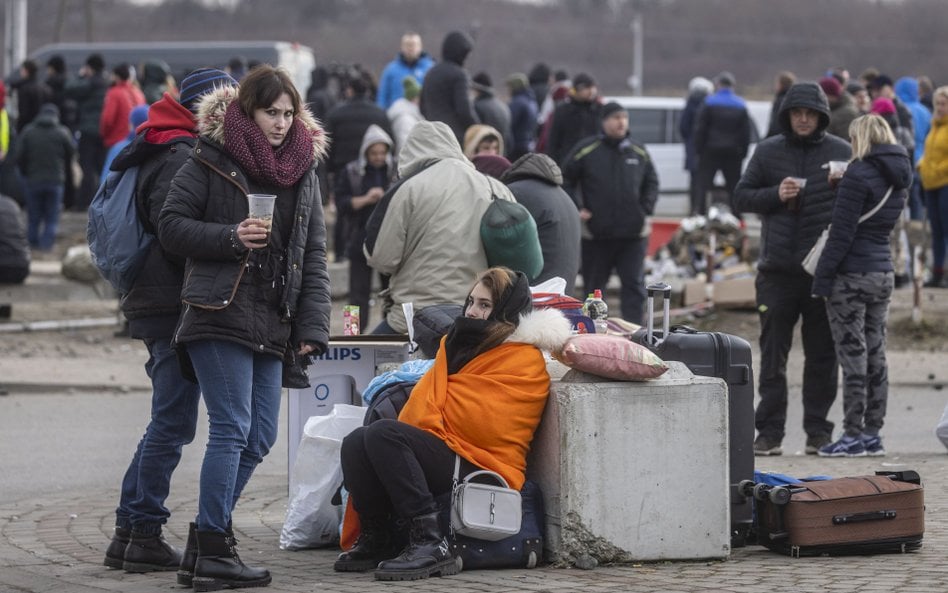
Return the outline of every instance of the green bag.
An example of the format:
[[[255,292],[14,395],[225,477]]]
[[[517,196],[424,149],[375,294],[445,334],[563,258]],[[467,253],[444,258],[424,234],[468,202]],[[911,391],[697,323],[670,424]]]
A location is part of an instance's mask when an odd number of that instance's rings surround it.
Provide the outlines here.
[[[480,232],[489,266],[505,266],[515,271],[521,271],[532,281],[538,277],[542,270],[544,262],[535,220],[527,209],[517,202],[499,199],[492,194],[492,201],[481,219]]]

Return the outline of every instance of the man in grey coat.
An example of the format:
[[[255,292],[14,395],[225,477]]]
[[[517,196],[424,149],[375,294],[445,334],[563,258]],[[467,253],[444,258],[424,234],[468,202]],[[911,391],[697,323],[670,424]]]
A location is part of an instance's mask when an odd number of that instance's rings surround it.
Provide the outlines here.
[[[788,397],[786,367],[795,325],[802,318],[801,330],[805,360],[802,393],[807,454],[816,454],[820,447],[830,442],[833,424],[825,418],[836,397],[838,367],[824,303],[811,295],[812,278],[803,270],[801,262],[830,221],[836,192],[829,184],[825,163],[832,160],[849,160],[851,147],[845,140],[825,133],[831,117],[826,94],[817,83],[806,82],[793,85],[788,91],[779,113],[782,132],[759,143],[735,191],[734,203],[738,212],[755,212],[762,220],[760,252],[756,282],[757,302],[761,325],[759,390],[760,398],[755,421],[758,434],[754,447],[755,455],[781,455]]]

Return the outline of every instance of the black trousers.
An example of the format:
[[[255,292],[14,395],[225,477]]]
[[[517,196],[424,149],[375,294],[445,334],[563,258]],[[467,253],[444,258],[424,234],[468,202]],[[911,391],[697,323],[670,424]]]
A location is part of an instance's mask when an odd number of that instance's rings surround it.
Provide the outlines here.
[[[407,519],[438,511],[435,498],[452,490],[455,453],[441,440],[430,433],[396,420],[384,419],[355,430],[344,438],[341,449],[341,462],[345,486],[352,498],[354,507],[361,517],[383,518],[392,514]],[[461,458],[461,476],[479,469]]]
[[[80,167],[82,171],[82,180],[72,208],[78,211],[86,211],[100,183],[100,174],[105,162],[106,150],[99,135],[82,133],[78,143],[78,158]]]
[[[760,399],[755,416],[755,425],[760,434],[779,442],[784,438],[788,395],[786,368],[795,325],[802,318],[801,334],[805,359],[802,391],[803,427],[808,437],[831,436],[834,424],[827,420],[827,414],[837,395],[838,367],[834,344],[823,300],[811,297],[812,278],[806,275],[799,275],[758,272],[756,280],[757,300],[761,326],[760,343],[760,373],[758,384]]]
[[[620,297],[621,317],[627,321],[638,324],[642,324],[646,293],[644,279],[644,261],[647,251],[648,237],[631,239],[592,239],[583,241],[583,273],[584,289],[587,294],[598,288],[604,291],[614,268],[621,282]]]
[[[698,177],[696,193],[693,197],[692,210],[691,215],[699,214],[706,215],[708,208],[708,193],[712,190],[716,173],[720,170],[725,180],[725,186],[728,197],[727,204],[734,213],[732,200],[735,188],[740,179],[742,159],[741,155],[729,153],[721,154],[712,152],[700,154],[698,162]]]

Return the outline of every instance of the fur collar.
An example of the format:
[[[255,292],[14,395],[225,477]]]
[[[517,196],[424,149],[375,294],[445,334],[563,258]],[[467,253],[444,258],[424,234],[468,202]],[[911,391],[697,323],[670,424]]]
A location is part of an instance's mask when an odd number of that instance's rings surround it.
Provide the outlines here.
[[[196,118],[198,123],[198,130],[201,135],[222,146],[224,145],[224,114],[230,103],[237,100],[238,91],[236,87],[220,87],[202,97],[198,102]],[[298,118],[307,129],[313,131],[312,137],[314,158],[319,162],[324,162],[328,152],[328,138],[319,121],[315,118],[304,104]]]
[[[521,317],[520,323],[512,335],[507,338],[506,342],[519,342],[531,344],[542,350],[551,351],[559,351],[571,335],[572,327],[568,319],[559,311],[555,309],[535,309]]]

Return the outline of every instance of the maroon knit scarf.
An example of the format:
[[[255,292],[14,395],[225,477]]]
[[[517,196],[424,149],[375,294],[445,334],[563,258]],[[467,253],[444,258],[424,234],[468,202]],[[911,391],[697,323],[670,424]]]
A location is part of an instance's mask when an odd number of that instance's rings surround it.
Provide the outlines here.
[[[224,144],[227,151],[239,164],[247,176],[255,180],[284,188],[292,187],[309,168],[314,160],[312,134],[299,119],[295,119],[282,145],[275,149],[271,146],[261,130],[254,120],[243,113],[236,100],[227,107],[224,118]]]

